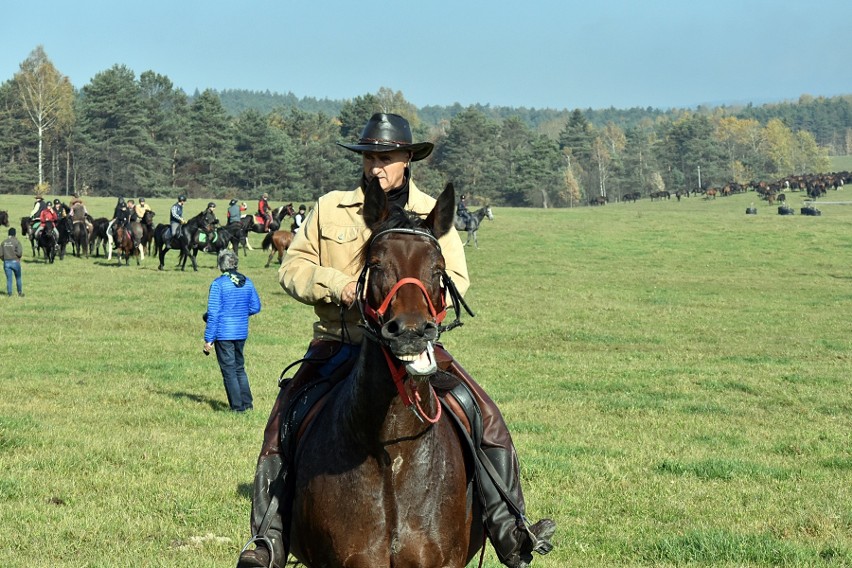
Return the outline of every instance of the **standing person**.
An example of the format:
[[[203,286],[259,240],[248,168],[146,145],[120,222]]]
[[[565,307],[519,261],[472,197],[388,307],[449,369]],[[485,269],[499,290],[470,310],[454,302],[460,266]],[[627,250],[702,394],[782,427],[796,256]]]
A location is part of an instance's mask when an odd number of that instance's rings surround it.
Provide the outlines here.
[[[299,208],[297,214],[294,216],[291,231],[294,235],[297,233],[304,222],[306,215],[306,207],[303,203]]]
[[[354,365],[359,353],[362,336],[359,309],[352,309],[356,299],[356,285],[361,268],[356,260],[369,236],[362,214],[366,186],[376,177],[392,206],[398,206],[425,217],[435,205],[435,199],[420,191],[411,179],[411,163],[426,158],[434,148],[430,142],[413,143],[409,123],[399,115],[377,113],[367,122],[357,144],[339,144],[362,155],[363,170],[359,185],[353,190],[331,191],[319,198],[288,249],[279,271],[280,285],[296,300],[312,306],[318,319],[314,324],[314,335],[301,366],[291,381],[283,383],[267,424],[255,475],[251,519],[253,549],[245,549],[240,556],[238,568],[257,568],[270,565],[283,568],[289,535],[290,513],[285,506],[289,499],[280,481],[290,467],[282,453],[281,430],[283,416],[293,392],[320,379],[344,376]],[[468,387],[476,401],[484,427],[481,446],[506,488],[505,500],[496,488],[481,491],[487,513],[484,520],[490,539],[502,563],[512,568],[522,568],[532,561],[532,552],[547,553],[553,548],[549,541],[555,530],[555,523],[548,518],[530,526],[525,517],[517,457],[506,425],[499,410],[491,399],[442,346],[435,344],[436,359],[446,362],[449,372]],[[448,273],[462,295],[468,287],[469,281],[463,245],[454,228],[439,239]]]
[[[7,295],[12,297],[12,280],[14,275],[17,291],[19,297],[23,297],[21,263],[20,263],[23,253],[23,249],[21,244],[16,237],[16,229],[13,227],[8,230],[8,238],[0,244],[0,255],[2,255],[6,280]]]
[[[237,412],[242,412],[253,409],[253,399],[245,369],[244,354],[244,346],[248,335],[249,317],[260,312],[261,308],[260,300],[254,285],[250,279],[237,271],[238,257],[233,251],[223,250],[218,255],[218,267],[223,274],[210,283],[207,310],[204,316],[206,322],[203,351],[208,354],[214,347],[222,375],[230,409]]]
[[[183,206],[186,201],[186,195],[180,195],[176,203],[171,206],[170,211],[170,240],[179,236],[181,225],[187,223],[183,216]]]

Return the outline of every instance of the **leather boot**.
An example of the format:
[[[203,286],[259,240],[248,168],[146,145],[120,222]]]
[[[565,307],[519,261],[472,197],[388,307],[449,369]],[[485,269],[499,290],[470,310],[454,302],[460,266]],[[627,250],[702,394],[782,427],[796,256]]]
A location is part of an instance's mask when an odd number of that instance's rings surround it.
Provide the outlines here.
[[[552,520],[544,518],[531,527],[524,516],[524,500],[519,481],[519,468],[517,458],[512,448],[493,447],[484,449],[484,455],[503,484],[502,489],[487,475],[481,476],[480,485],[485,510],[484,515],[486,527],[493,546],[501,562],[511,568],[526,568],[533,559],[532,552],[545,555],[553,549],[550,540],[554,533],[556,526]]]
[[[285,506],[281,502],[284,498],[283,488],[286,478],[282,457],[276,454],[259,457],[254,483],[251,517],[251,524],[253,536],[240,555],[237,568],[283,568],[285,564],[285,545],[283,531],[283,521],[280,507]],[[255,549],[247,549],[251,544],[255,544]]]

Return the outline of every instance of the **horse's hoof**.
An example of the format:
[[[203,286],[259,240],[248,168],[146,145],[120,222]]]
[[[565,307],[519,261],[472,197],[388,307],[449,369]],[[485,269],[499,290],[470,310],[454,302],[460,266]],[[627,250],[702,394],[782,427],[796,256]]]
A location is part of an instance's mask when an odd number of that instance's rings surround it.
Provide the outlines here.
[[[162,271],[164,270],[164,266],[163,265],[159,265],[158,268],[158,270]]]

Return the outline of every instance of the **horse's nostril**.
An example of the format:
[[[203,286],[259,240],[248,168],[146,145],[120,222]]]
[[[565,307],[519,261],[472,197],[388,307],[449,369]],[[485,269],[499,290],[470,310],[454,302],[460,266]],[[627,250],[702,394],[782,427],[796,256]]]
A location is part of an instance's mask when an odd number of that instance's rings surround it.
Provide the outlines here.
[[[395,320],[391,320],[382,327],[382,334],[386,337],[394,337],[400,334],[400,326]]]

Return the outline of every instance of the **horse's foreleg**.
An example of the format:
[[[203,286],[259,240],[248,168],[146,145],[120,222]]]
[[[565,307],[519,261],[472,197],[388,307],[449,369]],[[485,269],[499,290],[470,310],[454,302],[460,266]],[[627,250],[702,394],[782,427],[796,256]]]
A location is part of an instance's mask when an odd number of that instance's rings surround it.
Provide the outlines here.
[[[137,246],[139,253],[137,257],[137,264],[139,261],[141,256],[141,260],[144,260],[145,253],[145,249],[141,243]]]
[[[107,244],[105,248],[106,248],[107,260],[111,260],[112,256],[113,246],[113,240],[111,234],[107,233]]]

